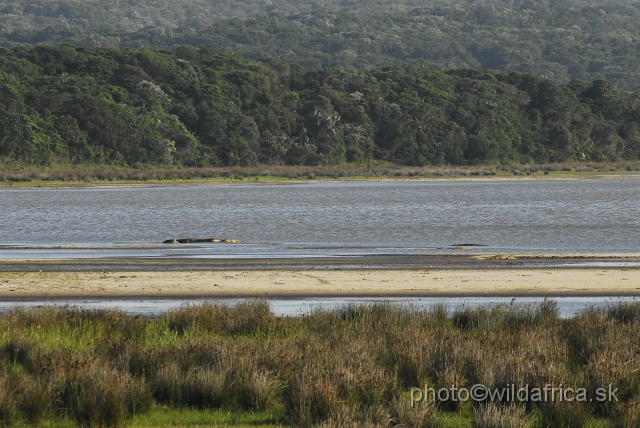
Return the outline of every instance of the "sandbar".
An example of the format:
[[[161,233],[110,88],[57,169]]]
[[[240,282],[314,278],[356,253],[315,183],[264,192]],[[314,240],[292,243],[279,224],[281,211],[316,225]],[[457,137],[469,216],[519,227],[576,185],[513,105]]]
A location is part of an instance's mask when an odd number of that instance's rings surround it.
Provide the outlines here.
[[[0,300],[95,299],[116,299],[141,298],[150,299],[173,298],[280,298],[360,296],[374,297],[415,296],[451,297],[466,296],[640,296],[640,269],[612,268],[588,268],[566,269],[548,268],[470,269],[336,269],[283,270],[224,270],[105,272],[0,272]]]

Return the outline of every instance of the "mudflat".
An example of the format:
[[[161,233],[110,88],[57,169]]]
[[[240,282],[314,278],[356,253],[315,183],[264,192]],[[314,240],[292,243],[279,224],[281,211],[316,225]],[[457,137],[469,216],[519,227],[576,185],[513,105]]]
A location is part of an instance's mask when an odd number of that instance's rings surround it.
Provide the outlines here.
[[[542,253],[531,254],[527,253],[499,254],[470,251],[472,247],[462,245],[458,253],[434,254],[400,254],[329,257],[234,258],[160,257],[69,258],[43,259],[0,259],[0,272],[138,272],[248,270],[355,270],[371,269],[376,270],[438,269],[442,270],[463,269],[490,269],[495,270],[521,268],[568,268],[596,266],[624,267],[640,269],[640,253],[592,254]]]
[[[343,269],[281,269],[164,271],[82,272],[0,272],[0,300],[24,300],[68,298],[181,298],[200,297],[209,298],[256,297],[405,296],[537,296],[640,295],[640,269],[614,268],[513,268],[495,269]]]

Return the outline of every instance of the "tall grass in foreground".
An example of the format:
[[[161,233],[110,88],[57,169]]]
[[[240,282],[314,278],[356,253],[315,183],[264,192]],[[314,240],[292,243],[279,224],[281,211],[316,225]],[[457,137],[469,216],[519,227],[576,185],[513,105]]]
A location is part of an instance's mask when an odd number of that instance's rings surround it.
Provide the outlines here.
[[[553,303],[530,306],[507,306],[449,311],[442,307],[427,311],[389,305],[349,306],[330,311],[319,310],[305,317],[275,317],[265,302],[257,301],[231,307],[207,304],[183,307],[156,319],[139,318],[114,311],[88,311],[65,309],[18,310],[0,316],[0,424],[37,424],[47,420],[66,420],[80,426],[123,426],[132,417],[160,405],[172,408],[217,409],[226,408],[249,412],[279,409],[282,423],[302,427],[440,427],[452,415],[465,418],[476,427],[581,427],[598,418],[612,427],[640,427],[640,303],[622,303],[602,309],[591,309],[571,319],[560,319]],[[411,387],[466,388],[479,383],[495,389],[514,384],[543,388],[546,384],[588,389],[590,396],[599,388],[617,387],[620,402],[474,403],[447,402],[410,404],[409,395]]]

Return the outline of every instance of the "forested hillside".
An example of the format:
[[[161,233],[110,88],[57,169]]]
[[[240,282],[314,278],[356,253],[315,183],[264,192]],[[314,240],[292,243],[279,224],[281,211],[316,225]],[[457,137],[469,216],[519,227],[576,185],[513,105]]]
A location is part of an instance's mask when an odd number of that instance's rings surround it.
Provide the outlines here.
[[[418,7],[453,4],[448,0],[258,0],[82,0],[0,0],[0,12],[4,18],[4,23],[18,30],[28,31],[43,25],[54,27],[72,26],[103,30],[130,31],[146,27],[162,27],[169,28],[206,26],[222,20],[238,18],[243,19],[275,12],[286,14],[305,13],[320,9],[337,10],[356,10],[366,13],[377,11],[403,10]],[[577,5],[583,5],[581,1],[567,0]]]
[[[253,59],[269,57],[309,67],[334,67],[360,69],[407,63],[421,64],[438,69],[463,68],[485,68],[507,72],[516,71],[536,73],[562,83],[575,79],[586,80],[604,79],[612,81],[619,90],[640,91],[640,2],[625,0],[490,0],[467,2],[452,0],[374,0],[364,1],[342,0],[241,0],[227,1],[197,0],[0,0],[0,45],[7,47],[67,42],[83,47],[141,47],[174,48],[180,45],[211,45],[221,51],[232,51]]]
[[[5,162],[44,164],[59,162],[134,165],[138,163],[195,165],[324,164],[387,162],[410,165],[625,160],[640,158],[640,100],[637,94],[617,92],[609,81],[579,82],[560,85],[534,74],[457,70],[442,72],[414,64],[362,71],[306,69],[272,60],[253,62],[206,47],[159,51],[147,49],[89,49],[63,45],[55,47],[0,49],[0,158]]]

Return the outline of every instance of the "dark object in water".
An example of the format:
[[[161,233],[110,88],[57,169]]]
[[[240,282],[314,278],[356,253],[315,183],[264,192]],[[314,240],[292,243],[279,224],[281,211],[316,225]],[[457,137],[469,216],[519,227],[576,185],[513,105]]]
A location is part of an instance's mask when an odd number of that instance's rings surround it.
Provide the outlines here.
[[[201,238],[184,238],[182,239],[170,239],[163,241],[163,244],[171,244],[194,243],[237,243],[241,242],[240,240],[232,239],[208,238],[203,239]]]
[[[464,244],[456,244],[450,245],[453,247],[483,247],[488,245],[482,244],[466,243]]]

